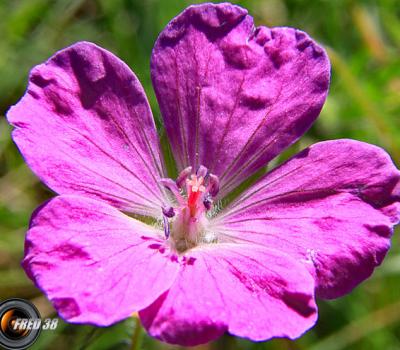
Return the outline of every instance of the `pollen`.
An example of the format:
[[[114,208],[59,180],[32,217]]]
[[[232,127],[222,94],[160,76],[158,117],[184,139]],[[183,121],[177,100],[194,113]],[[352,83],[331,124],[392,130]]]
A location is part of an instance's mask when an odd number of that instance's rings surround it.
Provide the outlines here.
[[[204,180],[205,179],[201,176],[197,177],[197,175],[193,174],[192,174],[190,179],[191,180],[187,179],[187,186],[190,186],[190,188],[192,192],[196,192],[200,191],[201,192],[205,192],[206,189],[204,185],[203,186]]]
[[[187,205],[190,211],[191,217],[196,217],[199,211],[204,211],[204,206],[202,202],[202,197],[206,190],[205,186],[203,185],[204,181],[204,177],[192,174],[190,178],[186,180],[186,189],[188,197],[187,201]]]

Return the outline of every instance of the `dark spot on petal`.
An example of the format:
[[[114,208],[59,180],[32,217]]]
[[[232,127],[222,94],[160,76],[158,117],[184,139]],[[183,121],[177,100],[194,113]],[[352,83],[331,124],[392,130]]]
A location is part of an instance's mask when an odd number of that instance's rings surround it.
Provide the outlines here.
[[[197,259],[193,257],[189,257],[186,261],[186,265],[193,265],[196,260]]]
[[[73,109],[69,106],[68,102],[65,101],[62,96],[61,96],[54,90],[46,90],[46,95],[49,101],[53,106],[54,111],[58,114],[69,115],[73,113]]]
[[[297,30],[295,32],[295,37],[297,42],[296,47],[298,49],[301,51],[303,51],[312,44],[312,41],[304,32]]]
[[[241,104],[247,107],[251,110],[255,110],[264,109],[270,105],[272,104],[272,102],[270,98],[266,95],[264,91],[262,91],[259,89],[255,89],[252,91],[244,91],[241,97]]]
[[[49,271],[55,268],[55,264],[51,263],[48,261],[37,261],[33,259],[32,259],[29,264],[31,269],[35,267],[40,267],[42,271],[43,270],[47,270]]]
[[[169,23],[167,27],[162,33],[159,38],[160,45],[167,45],[171,46],[177,43],[184,35],[189,28],[193,25],[198,30],[202,32],[207,36],[209,40],[214,41],[224,36],[245,18],[247,14],[246,10],[240,7],[226,4],[206,4],[202,5],[189,6],[182,14]]]
[[[295,310],[298,313],[305,317],[308,317],[317,311],[315,309],[311,302],[313,298],[309,295],[303,293],[297,292],[291,292],[287,291],[283,294],[282,298],[285,303],[291,308]]]
[[[144,236],[139,237],[143,240],[148,241],[146,240],[150,240],[153,238],[145,236]]]
[[[69,243],[65,243],[55,247],[51,252],[57,254],[57,257],[62,260],[74,260],[78,259],[83,260],[89,260],[91,259],[89,254],[83,250],[83,248],[73,244]]]
[[[158,252],[162,254],[165,253],[166,249],[164,245],[159,243],[155,243],[151,244],[147,247],[153,250],[157,250]]]
[[[264,50],[268,55],[273,65],[278,70],[285,61],[284,57],[280,48],[275,47],[271,47],[265,46]]]
[[[168,24],[166,28],[161,34],[159,38],[162,44],[172,44],[177,42],[186,32],[187,28],[185,23],[182,18],[176,18]]]
[[[194,6],[186,11],[190,11],[195,20],[196,20],[204,26],[210,27],[214,29],[220,28],[223,26],[231,26],[236,24],[241,21],[243,17],[247,15],[247,11],[241,7],[224,4],[219,4],[213,5],[207,4],[202,6]]]
[[[307,35],[303,32],[299,30],[295,30],[295,37],[297,41],[301,41],[307,39]]]
[[[259,58],[258,56],[249,45],[241,44],[236,44],[228,43],[221,46],[222,52],[224,56],[225,62],[229,65],[234,67],[238,69],[249,69],[254,67],[257,65]]]
[[[296,48],[300,50],[300,51],[304,51],[306,48],[310,46],[311,42],[312,41],[308,39],[304,39],[300,41],[296,44]]]
[[[322,71],[319,75],[315,75],[317,76],[313,79],[313,93],[322,93],[328,90],[330,80],[328,76],[324,73]]]
[[[172,254],[171,256],[170,254],[170,260],[173,262],[178,262],[178,256],[176,254]]]
[[[320,56],[324,55],[324,50],[320,47],[314,44],[312,45],[314,57],[320,57]]]
[[[56,81],[52,78],[46,78],[42,76],[40,72],[36,71],[33,71],[30,77],[30,81],[36,85],[42,88],[43,88],[49,85],[50,84],[55,82]]]
[[[308,157],[310,150],[309,146],[308,148],[305,149],[296,155],[294,158],[300,158],[300,159]]]
[[[39,98],[40,100],[40,96],[34,91],[30,89],[28,89],[27,93],[33,97],[33,98],[38,100]]]
[[[101,108],[101,97],[111,90],[118,95],[122,95],[125,91],[123,88],[127,82],[126,81],[122,81],[117,69],[116,70],[105,53],[99,50],[92,50],[88,51],[79,47],[68,52],[72,69],[80,87],[80,98],[82,107],[86,109],[96,108]]]
[[[271,40],[271,34],[269,29],[265,27],[258,27],[254,33],[255,41],[258,45],[263,46],[269,41]]]
[[[373,232],[382,237],[389,238],[391,237],[393,233],[393,229],[390,227],[386,225],[376,225],[364,224],[364,228],[365,226],[368,230]]]
[[[158,250],[161,246],[161,244],[157,243],[153,243],[152,245],[151,243],[148,247],[151,249]]]
[[[73,298],[69,298],[65,297],[67,298],[56,298],[52,299],[52,302],[54,306],[58,311],[62,317],[66,319],[70,319],[80,315],[81,313],[79,306]]]

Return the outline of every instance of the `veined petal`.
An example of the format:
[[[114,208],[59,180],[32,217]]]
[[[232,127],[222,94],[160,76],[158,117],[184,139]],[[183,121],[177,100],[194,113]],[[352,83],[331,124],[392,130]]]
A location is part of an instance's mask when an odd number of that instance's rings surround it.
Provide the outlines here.
[[[278,337],[296,338],[313,326],[317,318],[316,307],[313,297],[314,289],[314,282],[311,276],[303,266],[290,257],[280,252],[255,245],[225,244],[217,244],[193,250],[172,287],[153,304],[139,313],[143,324],[152,336],[169,343],[190,346],[205,343],[218,337],[227,330],[232,334],[258,341]]]
[[[200,165],[205,166],[221,180],[220,198],[294,142],[307,130],[318,115],[326,98],[330,76],[330,65],[325,51],[303,32],[289,28],[255,28],[252,19],[243,8],[225,3],[221,4],[207,4],[191,6],[169,23],[156,42],[151,59],[151,75],[165,125],[179,169],[191,166],[195,169]]]
[[[310,147],[268,174],[254,186],[245,192],[214,220],[213,229],[218,233],[221,240],[257,243],[278,249],[289,254],[309,268],[310,272],[316,277],[318,295],[325,298],[336,298],[348,292],[372,273],[375,267],[381,263],[390,246],[390,239],[394,225],[400,221],[400,173],[393,164],[389,156],[381,149],[375,146],[353,140],[337,140],[318,143]]]
[[[70,322],[83,323],[90,323],[101,326],[106,326],[128,317],[134,312],[146,307],[168,289],[176,277],[179,268],[176,257],[167,247],[160,231],[153,228],[123,214],[111,206],[103,202],[74,195],[68,195],[55,198],[42,206],[34,213],[26,240],[25,256],[23,266],[29,276],[47,296],[62,317]]]
[[[34,67],[30,74],[28,89],[25,95],[7,114],[8,121],[16,128],[13,132],[13,138],[31,169],[36,173],[44,183],[59,194],[80,194],[101,199],[121,209],[144,215],[160,212],[165,202],[163,191],[158,183],[158,179],[164,177],[162,161],[155,126],[147,99],[140,83],[134,74],[124,63],[111,53],[91,43],[81,42],[60,51],[43,64]]]

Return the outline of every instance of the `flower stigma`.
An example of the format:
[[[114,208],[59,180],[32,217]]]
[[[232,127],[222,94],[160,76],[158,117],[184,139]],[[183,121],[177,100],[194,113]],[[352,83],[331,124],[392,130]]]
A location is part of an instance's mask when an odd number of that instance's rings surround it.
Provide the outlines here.
[[[175,250],[181,253],[200,244],[206,244],[215,243],[217,239],[215,234],[207,230],[208,223],[207,214],[213,207],[213,198],[218,194],[219,188],[219,182],[218,177],[210,173],[207,168],[201,165],[196,172],[192,172],[192,167],[185,168],[179,175],[175,182],[171,179],[161,179],[161,183],[172,193],[175,198],[177,205],[176,207],[163,208],[163,218],[164,230],[166,238],[170,240],[172,245]]]

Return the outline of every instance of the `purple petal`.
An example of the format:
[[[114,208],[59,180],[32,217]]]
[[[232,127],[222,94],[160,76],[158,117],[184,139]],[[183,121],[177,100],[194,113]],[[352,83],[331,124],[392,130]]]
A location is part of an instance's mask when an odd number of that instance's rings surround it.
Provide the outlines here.
[[[58,52],[45,63],[35,67],[31,72],[27,92],[18,104],[11,108],[7,116],[10,123],[15,126],[13,138],[31,169],[52,189],[60,194],[82,194],[104,200],[118,208],[145,215],[156,211],[160,212],[165,200],[157,180],[164,176],[157,134],[147,99],[138,79],[126,65],[111,53],[91,43],[81,42]]]
[[[316,278],[318,295],[325,298],[335,298],[348,292],[362,281],[371,275],[375,267],[381,263],[390,246],[390,238],[395,224],[400,221],[400,174],[393,164],[390,158],[382,149],[365,143],[348,140],[336,140],[316,144],[305,150],[267,175],[254,186],[244,193],[223,213],[215,220],[213,229],[219,232],[221,240],[250,242],[262,244],[290,254],[298,261],[302,261]]]
[[[317,317],[316,306],[313,298],[314,281],[305,268],[299,263],[284,254],[255,245],[221,244],[190,251],[190,256],[173,286],[151,306],[139,313],[143,324],[151,335],[166,342],[189,346],[205,343],[218,337],[227,331],[235,335],[258,341],[276,337],[295,338],[314,325]]]
[[[28,275],[47,296],[62,317],[70,322],[95,324],[101,326],[106,326],[128,317],[134,312],[146,307],[168,289],[176,277],[179,268],[174,255],[170,253],[164,242],[163,233],[123,214],[116,209],[103,202],[74,195],[57,197],[40,208],[34,215],[27,235],[25,257],[23,265]]]
[[[330,75],[330,66],[326,53],[306,33],[290,28],[255,28],[252,19],[242,7],[226,4],[207,4],[191,6],[169,23],[165,30],[161,33],[154,47],[151,63],[152,80],[179,169],[192,165],[194,170],[200,165],[204,165],[221,180],[222,196],[294,142],[307,130],[318,115],[326,98]]]

